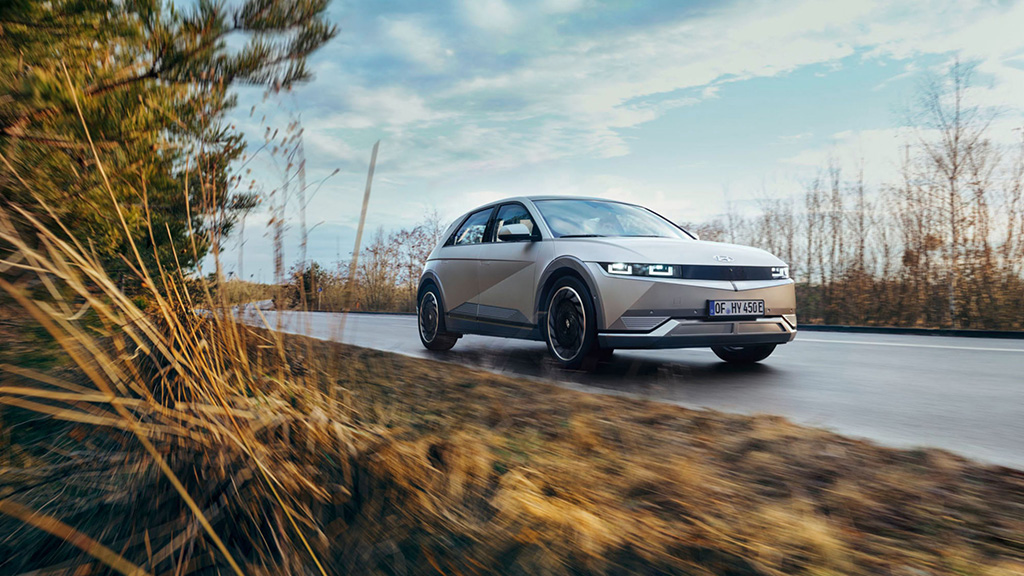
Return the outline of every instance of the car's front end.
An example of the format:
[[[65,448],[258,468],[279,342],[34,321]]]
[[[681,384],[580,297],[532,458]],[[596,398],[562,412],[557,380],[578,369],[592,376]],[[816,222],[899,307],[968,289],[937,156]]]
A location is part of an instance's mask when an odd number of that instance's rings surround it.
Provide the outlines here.
[[[584,261],[594,286],[598,317],[598,343],[603,348],[674,348],[720,346],[754,346],[783,344],[794,339],[797,329],[794,286],[785,263],[769,253],[752,248],[727,244],[663,238],[589,238],[572,241],[563,247]]]

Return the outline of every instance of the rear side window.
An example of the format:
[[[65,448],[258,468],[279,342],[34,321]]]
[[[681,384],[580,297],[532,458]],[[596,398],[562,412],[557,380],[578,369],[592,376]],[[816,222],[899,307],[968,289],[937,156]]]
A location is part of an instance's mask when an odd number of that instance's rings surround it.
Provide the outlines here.
[[[502,226],[519,223],[525,225],[532,234],[536,234],[533,218],[524,206],[520,204],[506,204],[501,207],[497,214],[492,234],[492,241],[501,241],[495,237]]]
[[[462,245],[477,244],[483,242],[484,236],[492,209],[489,208],[476,212],[470,215],[456,231],[452,239],[451,244],[456,245]]]

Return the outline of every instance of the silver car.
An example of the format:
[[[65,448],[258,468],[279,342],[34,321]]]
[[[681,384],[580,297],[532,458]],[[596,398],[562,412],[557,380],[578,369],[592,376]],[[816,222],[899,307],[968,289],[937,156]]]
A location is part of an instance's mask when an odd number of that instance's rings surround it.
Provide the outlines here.
[[[709,347],[725,362],[752,363],[766,359],[778,345],[792,341],[796,334],[795,295],[787,264],[771,254],[751,247],[704,241],[645,207],[597,198],[541,196],[510,198],[474,209],[454,222],[429,257],[420,281],[417,310],[420,339],[427,349],[448,351],[464,333],[546,341],[551,356],[566,368],[592,365],[615,349]]]

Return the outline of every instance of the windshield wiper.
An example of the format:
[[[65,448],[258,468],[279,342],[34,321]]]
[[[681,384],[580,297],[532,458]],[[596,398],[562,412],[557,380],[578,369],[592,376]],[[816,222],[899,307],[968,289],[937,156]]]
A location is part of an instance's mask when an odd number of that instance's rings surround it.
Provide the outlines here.
[[[563,235],[559,238],[577,238],[598,237],[605,237],[605,235],[599,234],[573,234],[569,235]]]

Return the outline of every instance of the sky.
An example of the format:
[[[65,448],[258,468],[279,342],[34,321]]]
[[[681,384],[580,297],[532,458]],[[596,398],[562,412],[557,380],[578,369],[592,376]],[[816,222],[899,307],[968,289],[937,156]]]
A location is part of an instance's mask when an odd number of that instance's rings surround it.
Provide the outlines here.
[[[832,1],[529,0],[333,1],[329,12],[340,35],[309,60],[315,79],[287,94],[266,99],[258,90],[242,90],[232,121],[258,145],[266,125],[283,129],[292,116],[302,120],[308,183],[323,182],[307,207],[309,259],[330,264],[351,255],[372,145],[381,141],[367,217],[367,232],[414,226],[435,209],[447,222],[481,203],[515,195],[562,194],[608,197],[643,204],[678,222],[701,222],[720,216],[730,205],[740,210],[755,207],[759,199],[793,197],[833,159],[851,176],[862,169],[871,188],[894,178],[903,144],[914,137],[912,109],[924,83],[947,70],[956,59],[976,65],[971,101],[998,114],[989,135],[998,142],[1019,141],[1024,109],[1024,2],[956,0]],[[248,217],[245,236],[228,240],[223,256],[225,270],[255,280],[272,281],[272,243],[266,227],[270,217],[264,207]],[[264,151],[245,166],[266,191],[277,186],[283,177]],[[292,205],[285,241],[286,261],[299,259],[298,209]]]

